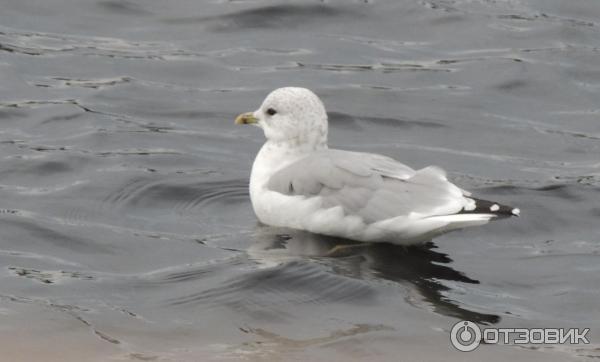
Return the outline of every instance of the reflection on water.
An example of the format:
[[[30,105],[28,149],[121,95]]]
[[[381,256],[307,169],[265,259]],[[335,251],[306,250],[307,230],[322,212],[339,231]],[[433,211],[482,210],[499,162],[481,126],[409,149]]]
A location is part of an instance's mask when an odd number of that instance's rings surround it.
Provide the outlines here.
[[[419,247],[407,247],[390,244],[376,243],[370,244],[358,243],[345,239],[318,235],[303,231],[262,226],[258,228],[255,237],[257,241],[249,248],[248,253],[253,260],[269,265],[275,263],[300,263],[309,260],[332,267],[331,273],[351,278],[362,279],[380,278],[404,285],[410,284],[424,301],[431,305],[435,312],[449,316],[486,324],[497,323],[500,319],[498,315],[480,313],[463,308],[443,294],[450,288],[444,285],[444,281],[453,281],[478,285],[479,281],[470,278],[449,266],[452,260],[448,255],[435,251],[437,247],[431,242]],[[281,267],[261,272],[272,277],[279,277],[281,273]],[[247,281],[256,279],[256,275],[246,275]],[[303,279],[298,276],[294,282],[301,283]],[[326,288],[320,279],[319,285]],[[336,298],[343,299],[343,295]]]

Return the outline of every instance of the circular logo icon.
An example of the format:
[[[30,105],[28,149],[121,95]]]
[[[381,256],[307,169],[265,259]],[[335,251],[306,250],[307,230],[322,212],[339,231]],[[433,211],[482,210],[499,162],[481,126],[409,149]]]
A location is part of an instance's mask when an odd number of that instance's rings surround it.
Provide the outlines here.
[[[450,340],[453,346],[458,350],[463,352],[467,352],[475,350],[479,345],[481,341],[482,334],[480,328],[474,323],[470,321],[459,321],[452,327],[450,336]]]

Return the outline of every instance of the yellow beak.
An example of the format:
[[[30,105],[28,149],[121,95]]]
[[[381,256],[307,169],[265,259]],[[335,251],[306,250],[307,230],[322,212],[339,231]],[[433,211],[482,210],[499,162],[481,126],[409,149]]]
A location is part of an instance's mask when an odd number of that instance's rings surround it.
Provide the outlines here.
[[[259,120],[254,116],[252,112],[248,112],[239,115],[236,117],[235,122],[236,125],[245,124],[256,124]]]

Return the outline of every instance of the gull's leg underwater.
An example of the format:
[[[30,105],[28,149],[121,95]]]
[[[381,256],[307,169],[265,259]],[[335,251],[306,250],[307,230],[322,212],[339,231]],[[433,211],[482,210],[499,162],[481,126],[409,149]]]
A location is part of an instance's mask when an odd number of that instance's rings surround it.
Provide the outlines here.
[[[352,252],[358,248],[364,248],[368,247],[372,245],[372,243],[366,242],[357,242],[359,243],[345,244],[340,244],[336,245],[324,254],[325,257],[339,257],[348,256],[352,254]]]
[[[428,250],[435,246],[430,239],[426,241],[418,244],[405,245],[407,244],[398,244],[383,242],[354,242],[350,244],[343,244],[339,243],[335,245],[322,256],[331,257],[340,257],[352,255],[352,252],[359,248],[365,248],[369,247],[373,248],[386,247],[393,247],[396,252],[401,252],[403,255],[417,250]]]

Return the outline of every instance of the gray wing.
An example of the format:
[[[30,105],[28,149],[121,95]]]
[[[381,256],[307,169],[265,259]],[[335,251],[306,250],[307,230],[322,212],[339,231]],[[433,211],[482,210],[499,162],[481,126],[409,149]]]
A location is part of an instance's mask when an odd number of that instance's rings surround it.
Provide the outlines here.
[[[429,167],[416,171],[390,158],[379,155],[337,150],[325,150],[316,152],[289,165],[274,174],[270,179],[267,186],[270,190],[289,195],[298,195],[306,197],[321,197],[323,208],[341,206],[345,213],[362,217],[367,224],[399,216],[406,216],[412,213],[423,214],[423,217],[438,215],[447,215],[459,212],[468,203],[460,189],[447,181],[444,171],[436,167]]]

